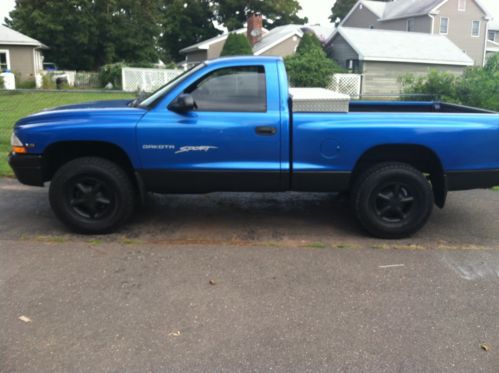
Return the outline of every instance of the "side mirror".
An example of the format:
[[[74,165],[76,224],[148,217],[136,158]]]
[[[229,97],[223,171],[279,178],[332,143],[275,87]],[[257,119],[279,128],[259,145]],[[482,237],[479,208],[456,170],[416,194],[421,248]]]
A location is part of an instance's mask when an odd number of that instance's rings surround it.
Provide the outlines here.
[[[188,94],[181,94],[173,101],[172,101],[168,107],[169,110],[179,113],[186,113],[191,111],[195,109],[195,103],[193,98],[192,95]]]

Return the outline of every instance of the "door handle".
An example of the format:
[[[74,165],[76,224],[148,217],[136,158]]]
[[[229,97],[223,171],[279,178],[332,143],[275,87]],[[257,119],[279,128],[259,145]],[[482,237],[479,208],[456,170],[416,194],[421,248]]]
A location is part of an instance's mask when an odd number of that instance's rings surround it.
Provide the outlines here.
[[[257,126],[255,130],[257,135],[267,136],[271,136],[276,134],[277,133],[277,129],[276,127],[268,126]]]

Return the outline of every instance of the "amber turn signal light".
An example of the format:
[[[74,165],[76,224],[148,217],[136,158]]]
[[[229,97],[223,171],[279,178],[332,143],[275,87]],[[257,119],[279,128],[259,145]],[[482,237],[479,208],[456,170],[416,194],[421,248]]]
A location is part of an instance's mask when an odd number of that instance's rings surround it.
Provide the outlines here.
[[[27,152],[27,151],[26,147],[22,146],[12,146],[12,153],[19,154],[26,154]]]

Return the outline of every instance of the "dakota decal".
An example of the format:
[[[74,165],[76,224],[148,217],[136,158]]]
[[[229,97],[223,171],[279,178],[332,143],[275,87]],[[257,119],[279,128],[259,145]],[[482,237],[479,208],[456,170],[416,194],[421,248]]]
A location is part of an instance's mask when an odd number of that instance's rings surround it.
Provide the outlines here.
[[[143,150],[166,150],[175,151],[174,154],[179,154],[191,152],[207,152],[211,150],[215,150],[219,148],[215,146],[206,145],[198,146],[183,146],[177,149],[176,145],[164,144],[144,144],[142,147]]]

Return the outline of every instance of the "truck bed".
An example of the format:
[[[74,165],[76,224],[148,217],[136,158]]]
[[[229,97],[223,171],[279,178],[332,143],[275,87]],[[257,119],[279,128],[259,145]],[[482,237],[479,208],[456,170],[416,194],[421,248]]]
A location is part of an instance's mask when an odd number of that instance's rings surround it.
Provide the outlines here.
[[[349,105],[349,112],[397,112],[406,113],[410,112],[431,113],[473,113],[477,114],[481,113],[486,114],[496,113],[495,112],[487,110],[455,104],[433,101],[427,101],[423,102],[417,101],[351,101]]]

